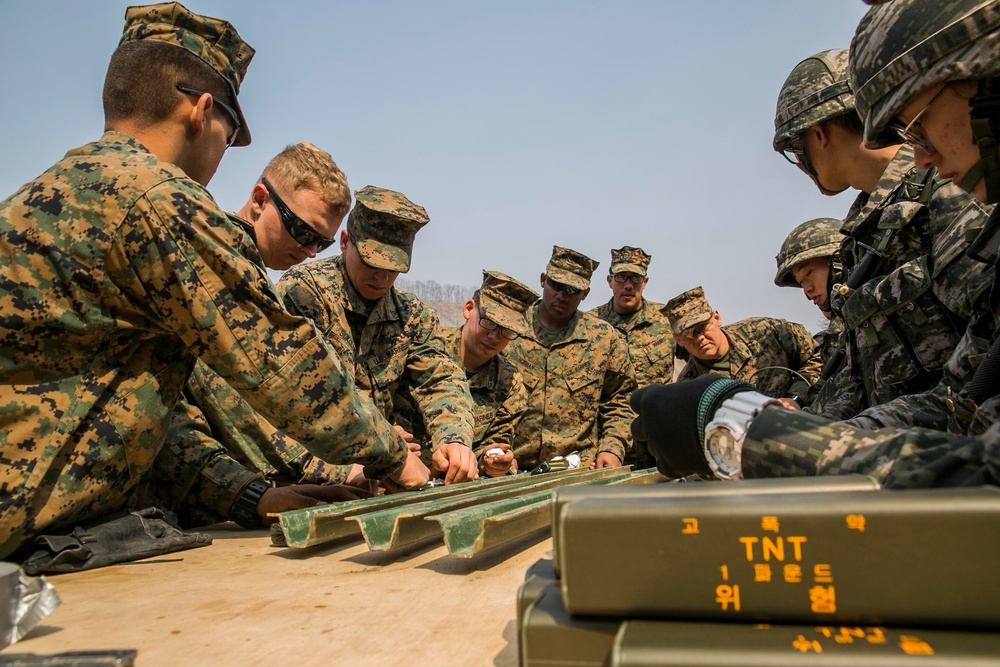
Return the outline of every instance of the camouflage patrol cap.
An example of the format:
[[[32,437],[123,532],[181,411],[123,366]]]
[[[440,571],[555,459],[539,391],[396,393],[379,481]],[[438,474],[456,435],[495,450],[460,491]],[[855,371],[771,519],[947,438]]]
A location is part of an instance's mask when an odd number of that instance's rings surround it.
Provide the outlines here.
[[[624,272],[634,273],[643,276],[647,276],[647,268],[652,256],[644,252],[641,248],[625,246],[618,249],[612,249],[611,254],[612,260],[610,270],[612,275]]]
[[[178,2],[172,2],[142,6],[133,6],[126,9],[124,32],[119,45],[132,41],[149,40],[175,45],[188,51],[218,72],[225,82],[231,97],[229,101],[237,114],[241,125],[232,146],[244,146],[250,144],[251,138],[247,123],[238,100],[239,89],[247,68],[256,51],[241,39],[235,28],[227,21],[193,13]]]
[[[675,335],[679,335],[688,329],[712,318],[714,312],[707,302],[702,286],[697,286],[669,300],[662,309],[662,313],[669,319],[672,331]]]
[[[539,295],[527,285],[500,272],[484,270],[482,286],[479,291],[479,307],[481,315],[504,327],[512,330],[523,336],[530,334],[530,325],[524,313],[539,299]]]
[[[592,275],[595,269],[599,266],[599,262],[592,259],[574,250],[558,246],[553,246],[553,251],[549,262],[546,268],[546,276],[552,280],[565,285],[583,290],[589,288]]]
[[[409,269],[414,238],[417,232],[430,221],[424,208],[413,203],[402,193],[369,185],[355,192],[355,205],[348,217],[347,230],[351,241],[356,247],[364,263],[374,268],[406,273]]]
[[[814,258],[832,256],[839,248],[844,237],[839,231],[844,221],[831,218],[816,218],[800,224],[789,233],[776,257],[777,271],[774,281],[776,286],[799,287],[792,275],[792,270],[799,264]]]
[[[774,121],[775,131],[772,148],[779,152],[785,149],[790,141],[801,135],[810,127],[854,110],[854,102],[847,76],[848,68],[848,51],[844,49],[832,49],[815,54],[797,64],[785,81],[779,93]]]
[[[1000,75],[1000,3],[996,0],[897,0],[871,8],[861,20],[851,44],[850,71],[858,111],[865,124],[864,142],[867,147],[875,148],[899,142],[898,134],[886,127],[909,101],[924,90],[944,81],[988,78]]]

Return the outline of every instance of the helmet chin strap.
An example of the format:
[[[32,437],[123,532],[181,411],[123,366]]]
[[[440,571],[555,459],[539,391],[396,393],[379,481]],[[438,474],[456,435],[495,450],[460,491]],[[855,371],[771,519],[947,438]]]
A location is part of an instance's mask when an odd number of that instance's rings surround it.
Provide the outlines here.
[[[992,204],[1000,202],[1000,161],[998,161],[998,128],[1000,128],[1000,77],[980,80],[977,94],[970,100],[971,112],[971,122],[974,141],[979,146],[980,158],[956,185],[970,193],[980,180],[985,180],[987,203]]]
[[[820,191],[823,194],[829,196],[837,195],[847,189],[846,187],[839,190],[834,191],[826,189],[821,183],[818,175],[808,158],[807,154],[803,151],[799,162],[797,165],[804,173],[808,175]]]

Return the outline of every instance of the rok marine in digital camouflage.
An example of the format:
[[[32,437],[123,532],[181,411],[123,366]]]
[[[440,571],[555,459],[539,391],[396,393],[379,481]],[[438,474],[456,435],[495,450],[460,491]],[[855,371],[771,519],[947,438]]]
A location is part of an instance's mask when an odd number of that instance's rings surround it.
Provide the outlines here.
[[[859,25],[851,49],[851,76],[859,111],[865,121],[865,142],[875,147],[886,141],[885,132],[895,132],[914,145],[916,162],[923,167],[934,166],[984,203],[995,204],[1000,198],[1000,171],[997,142],[1000,132],[1000,6],[999,0],[895,0],[869,10]],[[757,414],[746,409],[754,400],[743,401],[741,421],[747,432],[721,455],[729,467],[746,477],[798,476],[856,473],[870,474],[888,488],[957,486],[987,484],[1000,485],[1000,422],[996,419],[1000,398],[995,363],[1000,356],[995,348],[987,359],[985,353],[1000,333],[1000,320],[995,302],[1000,289],[994,283],[982,291],[976,316],[947,365],[965,371],[954,388],[945,381],[935,392],[895,400],[902,414],[906,400],[912,413],[950,415],[953,429],[966,428],[967,435],[915,428],[867,430],[777,408],[764,409]],[[969,248],[969,254],[996,266],[1000,244],[1000,216],[994,208],[983,230]],[[633,403],[642,403],[636,429],[644,433],[659,431],[642,425],[646,411],[652,419],[666,405],[677,405],[678,396],[637,395]],[[666,458],[677,455],[675,448],[656,448]],[[724,403],[730,421],[741,412]],[[707,390],[694,402],[709,404]],[[695,432],[693,443],[707,450]],[[689,401],[691,417],[700,409]]]
[[[541,274],[542,298],[529,312],[531,331],[511,343],[506,354],[519,370],[528,392],[528,407],[515,429],[515,456],[521,469],[530,469],[554,456],[579,452],[584,465],[603,467],[620,465],[630,446],[629,426],[632,416],[627,399],[636,382],[625,341],[610,324],[577,310],[589,291],[590,279],[598,262],[567,248],[555,246],[545,272]]]
[[[777,271],[773,282],[780,287],[800,287],[805,297],[815,305],[829,322],[820,342],[820,336],[815,337],[820,344],[822,361],[824,365],[837,348],[840,335],[843,331],[842,319],[832,317],[830,306],[830,294],[833,284],[842,282],[843,268],[836,254],[844,237],[839,233],[842,221],[831,218],[818,218],[802,223],[791,231],[784,241],[776,257]]]
[[[175,513],[182,527],[198,526],[231,519],[246,527],[259,527],[268,514],[335,499],[351,499],[344,489],[292,484],[330,481],[325,473],[333,468],[342,473],[344,466],[332,466],[308,455],[304,447],[271,425],[220,376],[199,360],[176,408],[163,450],[157,455],[150,479],[150,503],[164,506]],[[272,269],[288,269],[331,245],[352,201],[346,178],[328,153],[310,144],[290,145],[270,161],[252,189],[248,201],[231,219],[248,233],[240,253],[257,264]],[[308,496],[315,497],[312,503],[302,502]]]
[[[779,400],[788,407],[796,409],[807,403],[811,388],[818,378],[821,368],[820,351],[811,335],[799,324],[772,318],[748,318],[723,327],[720,314],[709,306],[701,287],[696,287],[670,299],[664,309],[678,343],[690,357],[677,381],[684,381],[710,373],[726,378],[740,379],[755,385],[760,392]]]
[[[423,484],[408,464],[406,445],[385,420],[376,419],[370,402],[355,390],[351,375],[308,320],[289,314],[272,290],[262,268],[237,253],[247,234],[218,208],[205,188],[229,145],[247,145],[251,138],[236,96],[253,52],[228,22],[192,14],[177,3],[128,8],[124,35],[110,62],[104,89],[106,133],[97,141],[77,149],[0,204],[0,251],[6,267],[0,288],[0,381],[3,409],[0,454],[0,558],[36,534],[65,529],[123,508],[163,443],[170,416],[197,357],[235,386],[252,406],[324,458],[362,461],[373,475],[395,474],[404,485]]]
[[[652,257],[640,248],[625,246],[611,251],[612,260],[607,281],[613,293],[610,301],[588,312],[614,326],[625,338],[638,387],[659,383],[669,383],[674,379],[675,342],[666,316],[661,312],[663,305],[643,299],[643,292],[648,282],[647,269]],[[633,443],[624,462],[639,468],[652,467],[655,463],[640,443]]]
[[[312,319],[354,374],[357,386],[369,393],[380,410],[391,420],[395,418],[395,396],[407,391],[423,416],[430,442],[432,466],[444,475],[446,483],[459,482],[478,477],[477,460],[471,448],[474,441],[473,405],[464,372],[447,351],[436,313],[414,296],[393,286],[399,273],[409,271],[414,236],[429,220],[425,210],[397,192],[368,185],[355,193],[356,204],[340,237],[341,255],[298,266],[285,273],[276,286],[289,311]]]
[[[1000,177],[994,143],[1000,124],[993,106],[1000,97],[997,87],[999,68],[996,45],[1000,10],[996,2],[948,2],[940,5],[906,2],[897,7],[872,9],[864,18],[852,45],[851,69],[857,81],[859,110],[866,115],[865,141],[877,146],[885,142],[889,133],[912,142],[919,166],[932,166],[974,194],[979,201],[993,205],[1000,197]],[[870,428],[911,424],[928,425],[958,433],[981,433],[996,420],[1000,399],[978,387],[973,398],[964,390],[998,333],[995,276],[997,240],[994,227],[997,217],[995,207],[981,235],[969,247],[966,254],[984,261],[988,267],[967,289],[976,292],[973,318],[946,365],[943,381],[931,391],[901,398],[864,412],[849,423]],[[931,37],[933,33],[904,23],[918,18],[945,30],[950,37]],[[904,54],[909,66],[897,65],[881,73],[878,63],[889,54]]]
[[[973,311],[967,285],[982,272],[975,262],[963,255],[967,233],[982,226],[986,212],[974,199],[929,170],[915,167],[911,147],[890,145],[868,148],[861,145],[862,123],[856,112],[847,74],[848,51],[837,49],[821,52],[800,62],[788,76],[778,96],[773,147],[808,175],[824,194],[835,194],[850,187],[860,191],[841,229],[847,236],[840,253],[846,280],[834,286],[831,307],[844,321],[847,332],[846,362],[840,373],[848,374],[826,384],[816,401],[820,414],[837,419],[850,418],[865,408],[932,387],[940,380],[943,366]]]
[[[464,305],[462,313],[466,323],[461,327],[444,330],[445,345],[454,360],[464,368],[474,405],[475,427],[474,448],[479,464],[480,473],[491,477],[517,472],[517,463],[512,450],[515,425],[526,408],[527,393],[520,375],[503,351],[511,341],[530,332],[525,314],[538,299],[538,294],[522,283],[500,272],[485,271],[482,285]],[[397,397],[395,421],[412,434],[418,442],[426,439],[426,429],[419,411],[407,392]]]

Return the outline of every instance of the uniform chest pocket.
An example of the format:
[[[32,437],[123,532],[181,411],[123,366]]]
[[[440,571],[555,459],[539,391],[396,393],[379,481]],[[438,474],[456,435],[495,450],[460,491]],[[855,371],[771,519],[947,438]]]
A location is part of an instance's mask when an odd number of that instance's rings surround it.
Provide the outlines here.
[[[929,262],[926,257],[922,257],[901,266],[884,278],[876,287],[875,294],[881,309],[897,326],[902,336],[908,343],[919,365],[926,370],[935,371],[943,367],[957,344],[962,333],[956,329],[948,310],[939,302],[932,289],[932,280]]]
[[[580,373],[573,376],[562,378],[570,394],[576,399],[590,398],[596,402],[600,398],[601,384],[601,376],[597,375]]]
[[[907,350],[902,337],[882,310],[875,292],[875,285],[867,283],[851,294],[843,308],[845,323],[854,335],[857,351],[857,358],[852,360],[852,366],[857,362],[859,373],[864,380],[869,393],[876,392],[879,388],[904,382],[918,376],[919,369],[912,354]]]

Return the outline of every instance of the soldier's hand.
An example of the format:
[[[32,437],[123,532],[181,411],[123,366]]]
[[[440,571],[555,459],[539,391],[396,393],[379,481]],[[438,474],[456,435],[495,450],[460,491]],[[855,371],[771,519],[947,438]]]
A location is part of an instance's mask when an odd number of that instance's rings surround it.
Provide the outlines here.
[[[367,478],[364,473],[364,467],[358,464],[352,464],[351,469],[344,484],[352,487],[356,487],[375,496],[381,495],[384,491],[377,480]]]
[[[792,410],[799,410],[800,406],[794,399],[786,397],[781,398],[777,399],[785,408]]]
[[[308,484],[286,486],[270,488],[263,494],[258,502],[256,510],[266,525],[275,522],[275,518],[267,515],[298,509],[328,504],[334,502],[340,502],[372,497],[371,493],[356,487],[339,484],[322,485]]]
[[[452,442],[440,445],[432,456],[432,465],[437,471],[445,473],[444,480],[446,485],[471,480],[478,479],[479,475],[477,458],[469,447],[461,443]]]
[[[728,380],[709,374],[692,379],[666,385],[652,385],[632,392],[630,404],[637,416],[631,427],[633,438],[647,443],[650,452],[656,460],[658,471],[670,478],[679,478],[694,474],[713,476],[704,453],[704,424],[709,422],[723,401],[741,391],[752,391],[753,387],[747,383]],[[698,426],[699,410],[703,415],[704,421],[700,432]]]
[[[381,482],[388,493],[393,493],[406,490],[418,489],[426,485],[430,478],[430,471],[420,459],[419,452],[410,451],[407,456],[402,468]]]
[[[613,467],[617,467],[622,465],[621,461],[618,456],[611,452],[599,452],[590,465],[591,470],[600,468]]]
[[[497,477],[506,475],[508,471],[517,472],[517,464],[510,446],[506,444],[492,445],[483,455],[480,462],[480,473],[489,477]],[[489,454],[497,449],[501,450],[500,454]]]

